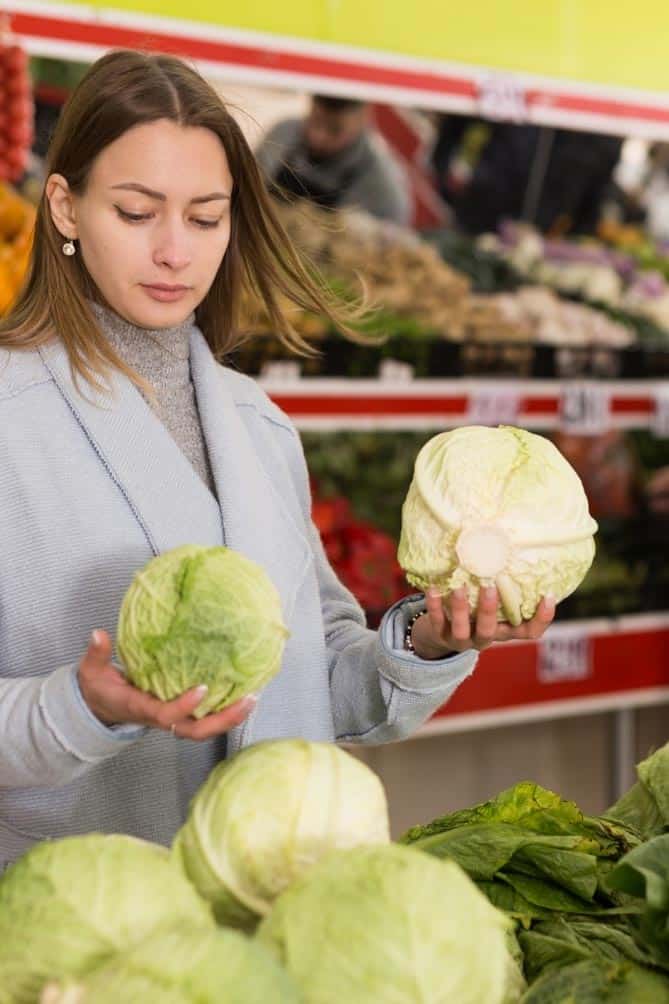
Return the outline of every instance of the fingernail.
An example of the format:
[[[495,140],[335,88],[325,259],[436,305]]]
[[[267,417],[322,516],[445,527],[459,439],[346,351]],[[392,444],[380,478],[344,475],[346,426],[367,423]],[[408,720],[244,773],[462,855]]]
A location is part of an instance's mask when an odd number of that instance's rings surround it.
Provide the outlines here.
[[[253,708],[257,704],[258,700],[258,694],[251,694],[246,696],[243,700],[244,707]]]
[[[444,594],[437,586],[430,586],[427,591],[427,595],[431,598],[442,598]]]
[[[462,586],[455,588],[452,593],[453,597],[460,599],[464,598],[466,594],[465,590],[466,589]]]
[[[200,699],[204,697],[208,692],[208,688],[209,689],[207,685],[200,685],[195,688],[195,693]]]
[[[482,588],[482,593],[485,599],[491,599],[495,596],[496,592],[496,586],[486,586]]]
[[[99,646],[102,641],[102,636],[100,631],[96,629],[92,632],[90,640],[94,646]]]
[[[544,602],[547,607],[552,608],[556,606],[556,598],[554,594],[547,594],[544,598]]]

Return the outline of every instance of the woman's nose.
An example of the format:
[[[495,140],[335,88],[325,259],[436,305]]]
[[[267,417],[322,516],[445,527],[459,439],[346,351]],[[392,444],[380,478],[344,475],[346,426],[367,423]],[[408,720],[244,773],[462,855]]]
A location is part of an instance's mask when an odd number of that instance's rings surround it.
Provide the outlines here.
[[[170,227],[163,230],[158,239],[154,248],[153,259],[155,264],[167,266],[175,271],[185,268],[190,262],[191,256],[187,235],[178,227]]]

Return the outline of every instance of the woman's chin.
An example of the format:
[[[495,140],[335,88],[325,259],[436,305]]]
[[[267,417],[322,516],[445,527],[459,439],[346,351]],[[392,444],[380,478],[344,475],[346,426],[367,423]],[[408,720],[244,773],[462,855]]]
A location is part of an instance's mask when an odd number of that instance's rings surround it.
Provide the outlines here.
[[[140,290],[139,295],[132,297],[132,301],[114,308],[118,313],[135,326],[150,329],[177,327],[189,317],[195,308],[191,292],[172,302],[164,302],[149,295],[144,290]]]

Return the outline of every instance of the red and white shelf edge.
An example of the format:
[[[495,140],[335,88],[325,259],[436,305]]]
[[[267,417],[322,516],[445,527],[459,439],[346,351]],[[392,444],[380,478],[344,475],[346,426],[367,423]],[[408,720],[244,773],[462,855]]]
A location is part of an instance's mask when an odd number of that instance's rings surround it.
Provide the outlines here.
[[[292,377],[291,362],[285,370],[280,363],[259,378],[259,383],[269,395],[293,420],[299,429],[312,431],[356,430],[441,429],[466,424],[515,424],[537,430],[561,429],[583,434],[603,432],[610,428],[652,428],[658,435],[669,436],[669,381],[592,381],[461,379],[355,379]]]
[[[12,30],[32,54],[84,61],[92,60],[111,47],[151,48],[178,54],[195,62],[204,74],[222,79],[310,91],[346,94],[400,106],[428,108],[525,122],[655,139],[669,139],[669,106],[663,93],[589,84],[519,73],[499,72],[486,68],[444,61],[412,58],[379,51],[246,31],[199,22],[114,10],[113,3],[107,8],[44,2],[39,0],[6,0],[2,9],[12,18]]]
[[[415,734],[416,738],[571,716],[624,710],[669,702],[669,613],[627,615],[621,618],[557,623],[550,628],[541,642],[513,642],[491,648],[483,653],[473,674],[460,686],[451,699]]]

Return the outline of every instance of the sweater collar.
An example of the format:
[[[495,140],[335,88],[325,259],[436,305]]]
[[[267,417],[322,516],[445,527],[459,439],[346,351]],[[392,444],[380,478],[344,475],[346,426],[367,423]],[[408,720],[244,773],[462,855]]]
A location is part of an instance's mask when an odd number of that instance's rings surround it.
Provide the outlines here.
[[[189,378],[190,339],[196,327],[193,313],[179,325],[173,327],[154,329],[137,326],[107,307],[89,300],[93,314],[105,337],[114,350],[135,372],[155,386],[171,387]]]

